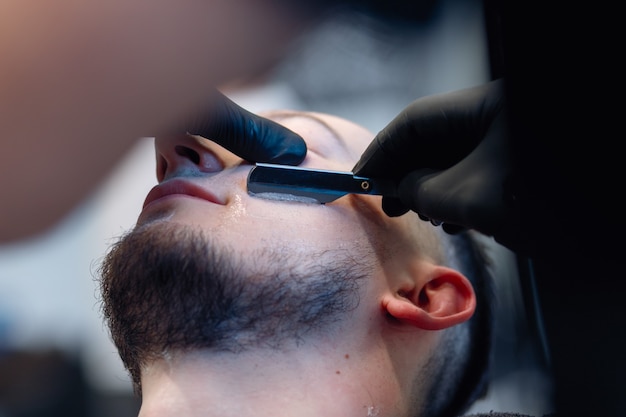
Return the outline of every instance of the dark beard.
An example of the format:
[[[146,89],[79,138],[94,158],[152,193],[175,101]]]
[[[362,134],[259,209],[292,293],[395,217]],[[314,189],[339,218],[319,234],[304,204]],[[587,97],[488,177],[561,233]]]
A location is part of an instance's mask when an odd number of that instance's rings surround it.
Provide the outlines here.
[[[199,349],[223,352],[239,352],[248,348],[265,347],[278,349],[286,343],[298,343],[313,332],[327,332],[359,303],[358,284],[370,269],[370,265],[355,262],[354,257],[344,251],[298,254],[288,248],[281,251],[260,250],[250,259],[245,259],[237,252],[211,241],[207,236],[187,226],[164,223],[155,223],[136,229],[126,235],[109,250],[99,270],[103,314],[123,363],[131,375],[136,391],[140,393],[140,367],[164,353]]]

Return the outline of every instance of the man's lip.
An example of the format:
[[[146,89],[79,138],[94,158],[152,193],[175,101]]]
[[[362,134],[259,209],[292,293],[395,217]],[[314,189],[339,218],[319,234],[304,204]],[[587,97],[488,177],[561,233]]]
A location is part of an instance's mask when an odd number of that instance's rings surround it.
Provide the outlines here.
[[[202,199],[215,204],[226,205],[223,201],[213,194],[202,187],[188,181],[180,179],[172,179],[163,182],[153,187],[146,197],[142,208],[157,200],[170,195],[186,195]]]

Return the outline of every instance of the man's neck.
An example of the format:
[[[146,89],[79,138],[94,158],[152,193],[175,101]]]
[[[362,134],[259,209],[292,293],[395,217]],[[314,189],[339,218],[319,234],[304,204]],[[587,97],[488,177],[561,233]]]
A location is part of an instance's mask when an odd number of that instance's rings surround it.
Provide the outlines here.
[[[143,399],[140,417],[158,417],[178,415],[189,417],[280,416],[316,417],[322,416],[361,417],[394,414],[392,404],[398,404],[399,380],[379,377],[388,374],[389,363],[384,356],[363,350],[336,349],[323,352],[313,347],[300,346],[291,351],[281,352],[267,350],[235,354],[222,353],[216,354],[203,352],[177,355],[159,360],[145,368],[142,377],[142,391]]]

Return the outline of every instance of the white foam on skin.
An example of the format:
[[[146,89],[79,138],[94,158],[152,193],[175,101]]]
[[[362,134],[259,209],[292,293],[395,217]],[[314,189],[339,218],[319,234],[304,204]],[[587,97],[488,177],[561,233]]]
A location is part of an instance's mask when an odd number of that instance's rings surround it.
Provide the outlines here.
[[[266,192],[258,193],[253,193],[249,192],[249,194],[255,197],[261,198],[269,200],[279,201],[296,202],[308,204],[322,204],[314,198],[310,197],[301,196],[285,193]]]

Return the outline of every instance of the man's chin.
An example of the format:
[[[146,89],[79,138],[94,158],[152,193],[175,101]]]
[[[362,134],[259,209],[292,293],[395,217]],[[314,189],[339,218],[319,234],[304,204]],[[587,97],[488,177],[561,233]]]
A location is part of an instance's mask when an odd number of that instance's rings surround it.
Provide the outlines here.
[[[103,312],[123,361],[133,376],[137,376],[142,363],[169,351],[202,349],[235,352],[260,346],[276,347],[297,344],[313,332],[327,331],[343,319],[346,312],[356,307],[359,299],[358,288],[360,279],[368,275],[368,265],[355,264],[353,259],[369,259],[348,254],[344,251],[298,254],[288,248],[260,249],[252,256],[240,253],[190,226],[159,218],[146,220],[110,248],[100,268]]]

